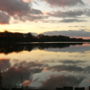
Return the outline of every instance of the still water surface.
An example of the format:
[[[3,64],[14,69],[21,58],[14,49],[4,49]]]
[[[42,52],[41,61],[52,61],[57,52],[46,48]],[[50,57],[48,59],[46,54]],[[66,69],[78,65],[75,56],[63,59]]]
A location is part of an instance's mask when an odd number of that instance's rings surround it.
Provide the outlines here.
[[[12,52],[8,52],[4,46],[4,48],[0,48],[0,69],[2,77],[2,86],[5,87],[14,87],[18,86],[18,87],[22,85],[25,86],[33,87],[37,88],[41,87],[46,88],[53,88],[67,86],[81,86],[79,87],[86,86],[84,87],[90,86],[90,45],[89,43],[85,43],[83,44],[79,44],[71,45],[63,47],[46,47],[42,48],[38,46],[39,47],[34,47],[34,48],[30,50],[26,49],[27,47],[24,46],[22,50],[21,48],[20,51],[16,52],[15,50],[12,50]],[[63,45],[64,44],[60,45],[63,46]],[[8,53],[5,52],[7,51]],[[16,46],[15,48],[17,48]]]

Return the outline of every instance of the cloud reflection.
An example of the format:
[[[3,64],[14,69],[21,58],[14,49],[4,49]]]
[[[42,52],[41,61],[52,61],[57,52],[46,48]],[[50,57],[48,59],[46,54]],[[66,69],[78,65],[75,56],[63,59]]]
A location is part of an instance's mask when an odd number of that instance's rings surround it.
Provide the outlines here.
[[[13,55],[9,54],[4,56],[8,56],[10,59],[6,61],[2,59],[2,61],[0,58],[0,68],[5,72],[2,72],[2,81],[3,87],[13,87],[22,85],[24,86],[28,85],[29,87],[46,88],[52,89],[53,88],[67,86],[79,86],[84,84],[81,84],[85,81],[90,74],[90,70],[89,59],[89,53],[76,52],[70,53],[72,52],[61,52],[59,51],[58,53],[54,52],[50,52],[43,50],[34,50],[31,52],[24,52],[23,55],[21,51],[21,53],[14,53]],[[81,46],[76,45],[75,48],[80,48]],[[73,46],[70,46],[69,49],[74,48]],[[82,50],[84,46],[85,47],[87,46],[85,44],[82,48]],[[45,47],[44,47],[40,49],[45,49]],[[67,49],[65,48],[64,48],[62,49]],[[20,57],[22,56],[23,58]],[[22,49],[21,47],[20,49]],[[15,60],[14,58],[15,56]],[[52,84],[52,88],[51,86]]]

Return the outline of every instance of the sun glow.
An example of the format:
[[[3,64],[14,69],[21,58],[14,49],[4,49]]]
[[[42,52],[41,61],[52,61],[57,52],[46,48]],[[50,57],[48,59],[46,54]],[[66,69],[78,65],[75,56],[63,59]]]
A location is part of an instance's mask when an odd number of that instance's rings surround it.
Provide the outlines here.
[[[55,23],[57,24],[53,23],[47,23],[37,22],[39,23],[31,22],[28,22],[24,23],[12,24],[0,25],[0,31],[2,32],[6,30],[13,32],[20,32],[25,33],[30,32],[41,33],[49,31],[58,31],[62,30],[60,31],[65,30],[79,30],[83,28],[81,27],[73,27],[79,25],[79,26],[83,26],[86,24],[84,23],[78,23],[80,24],[76,23],[72,23],[71,27],[70,24],[66,23],[68,24],[62,23],[58,23],[60,24]],[[88,26],[84,27],[85,30],[90,31],[90,27]]]

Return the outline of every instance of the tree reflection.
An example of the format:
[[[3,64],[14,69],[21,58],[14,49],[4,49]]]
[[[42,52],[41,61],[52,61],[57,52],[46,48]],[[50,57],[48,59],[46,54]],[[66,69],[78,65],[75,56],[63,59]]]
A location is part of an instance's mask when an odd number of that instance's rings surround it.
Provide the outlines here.
[[[19,52],[24,50],[29,51],[31,51],[35,48],[43,49],[50,48],[62,48],[69,47],[73,45],[73,46],[77,45],[81,45],[84,43],[32,43],[28,44],[0,44],[0,53],[5,53],[6,54],[14,52]]]

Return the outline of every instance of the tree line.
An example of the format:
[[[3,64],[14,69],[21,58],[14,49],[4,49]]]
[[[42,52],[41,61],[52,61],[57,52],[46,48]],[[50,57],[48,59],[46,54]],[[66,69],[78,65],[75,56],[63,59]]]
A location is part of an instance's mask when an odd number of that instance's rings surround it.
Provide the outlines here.
[[[25,42],[79,42],[90,41],[90,40],[85,40],[81,38],[76,39],[78,38],[72,38],[68,36],[58,35],[60,36],[54,36],[56,35],[52,36],[51,36],[40,34],[36,36],[35,36],[31,33],[15,33],[6,31],[4,32],[0,32],[0,42],[5,42],[12,43]]]

